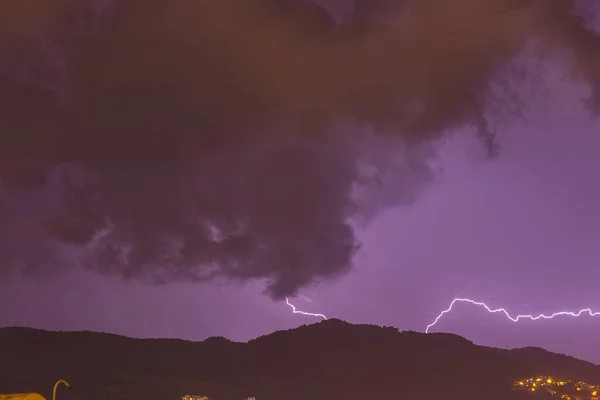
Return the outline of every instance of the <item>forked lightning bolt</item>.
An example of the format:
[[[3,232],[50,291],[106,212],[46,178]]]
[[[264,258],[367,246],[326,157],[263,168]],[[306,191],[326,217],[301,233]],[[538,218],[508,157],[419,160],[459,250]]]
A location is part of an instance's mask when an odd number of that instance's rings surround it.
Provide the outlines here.
[[[466,298],[455,298],[447,309],[443,310],[435,319],[435,320],[425,328],[425,333],[429,333],[429,330],[436,325],[441,318],[446,314],[452,311],[453,308],[456,303],[467,303],[481,307],[482,307],[489,313],[503,313],[507,318],[513,322],[517,322],[522,319],[536,320],[543,319],[551,319],[558,316],[567,316],[578,317],[583,314],[587,314],[591,316],[599,316],[600,312],[594,312],[589,308],[583,309],[576,312],[566,311],[560,311],[549,315],[541,314],[536,316],[532,315],[518,315],[514,317],[509,314],[504,308],[492,309],[487,304]]]
[[[327,320],[327,318],[325,315],[317,313],[311,313],[299,310],[297,310],[295,306],[291,303],[290,303],[288,298],[286,296],[286,304],[291,308],[293,313],[296,314],[300,314],[302,315],[316,317],[324,319],[322,320]]]

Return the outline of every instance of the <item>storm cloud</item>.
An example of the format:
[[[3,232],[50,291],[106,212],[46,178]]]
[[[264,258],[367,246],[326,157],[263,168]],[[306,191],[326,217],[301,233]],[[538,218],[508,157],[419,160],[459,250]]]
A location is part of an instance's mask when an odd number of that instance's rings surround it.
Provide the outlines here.
[[[559,51],[570,54],[573,78],[590,84],[589,109],[596,111],[600,102],[600,40],[569,1],[473,0],[373,2],[368,10],[358,4],[351,17],[338,24],[323,7],[304,1],[258,0],[251,1],[117,0],[110,2],[18,2],[0,0],[0,51],[2,55],[0,89],[0,250],[3,272],[45,276],[64,268],[85,268],[108,274],[160,283],[176,280],[207,281],[217,278],[268,280],[267,292],[275,298],[295,294],[300,287],[347,273],[358,245],[351,222],[356,217],[372,218],[382,207],[413,201],[419,189],[435,175],[428,162],[434,153],[428,145],[454,129],[470,125],[482,140],[488,156],[498,155],[499,147],[491,121],[505,110],[518,114],[518,103],[506,82],[524,74],[510,65],[527,48],[541,60]]]

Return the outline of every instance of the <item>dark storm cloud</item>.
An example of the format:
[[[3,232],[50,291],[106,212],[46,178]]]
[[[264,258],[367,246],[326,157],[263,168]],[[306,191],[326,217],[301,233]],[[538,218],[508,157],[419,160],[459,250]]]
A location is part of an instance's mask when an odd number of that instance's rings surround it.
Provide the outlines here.
[[[2,0],[3,20],[13,18],[2,32],[2,64],[0,160],[3,216],[1,252],[6,268],[38,274],[75,263],[100,272],[153,281],[268,278],[268,293],[276,298],[292,294],[300,287],[347,272],[357,245],[348,219],[358,213],[374,214],[377,210],[363,208],[356,198],[357,186],[366,194],[384,185],[399,185],[401,190],[383,190],[386,201],[369,201],[382,206],[410,201],[420,182],[431,178],[423,143],[439,137],[448,129],[473,124],[490,150],[495,149],[484,113],[491,98],[490,81],[535,38],[541,52],[565,47],[574,53],[574,72],[592,85],[591,104],[597,104],[600,81],[600,42],[571,11],[570,1],[464,0],[381,3],[384,12],[358,10],[352,19],[338,26],[321,7],[301,1],[260,0],[248,1],[120,0],[103,9],[66,1],[15,10],[10,0]],[[369,140],[358,127],[366,127],[392,143],[381,159],[363,152]],[[414,172],[408,180],[393,182],[409,170]],[[375,173],[366,173],[359,165],[367,162]],[[399,149],[396,161],[390,154],[395,145]]]

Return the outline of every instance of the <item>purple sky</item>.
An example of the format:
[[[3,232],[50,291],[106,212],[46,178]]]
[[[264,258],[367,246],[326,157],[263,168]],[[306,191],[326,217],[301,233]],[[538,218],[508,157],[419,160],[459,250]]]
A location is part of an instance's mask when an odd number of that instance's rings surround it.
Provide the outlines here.
[[[362,243],[354,271],[337,281],[323,283],[300,293],[310,299],[297,298],[292,301],[301,309],[358,323],[365,322],[422,331],[457,295],[487,302],[491,307],[505,307],[512,314],[527,313],[536,314],[590,307],[600,312],[600,298],[598,294],[600,251],[600,211],[600,171],[598,121],[590,118],[578,106],[581,90],[560,82],[561,68],[547,69],[541,84],[535,86],[536,94],[528,97],[529,108],[523,121],[513,119],[498,128],[503,154],[495,161],[484,160],[479,143],[469,135],[457,135],[442,144],[436,162],[439,172],[435,182],[422,191],[414,203],[386,211],[358,233]],[[139,337],[177,337],[199,341],[215,334],[242,341],[276,330],[319,321],[315,318],[293,315],[283,302],[274,302],[262,293],[261,283],[150,286],[75,272],[50,282],[4,281],[0,295],[0,321],[3,326],[20,325],[51,329],[97,330]],[[458,333],[479,344],[501,347],[539,346],[600,364],[600,317],[559,317],[551,321],[511,323],[501,315],[488,315],[479,307],[463,304],[439,322],[434,330]]]

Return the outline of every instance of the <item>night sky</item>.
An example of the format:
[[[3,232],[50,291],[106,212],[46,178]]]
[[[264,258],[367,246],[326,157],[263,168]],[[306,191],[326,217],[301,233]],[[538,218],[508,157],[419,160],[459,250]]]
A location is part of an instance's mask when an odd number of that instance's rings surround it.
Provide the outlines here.
[[[334,15],[296,1],[255,0],[250,8],[235,0],[224,0],[217,6],[181,1],[139,0],[70,2],[21,9],[9,0],[0,0],[0,241],[0,325],[66,330],[96,330],[138,337],[175,337],[197,340],[216,335],[240,340],[321,320],[293,313],[285,303],[286,295],[298,309],[350,321],[422,331],[458,296],[505,308],[512,315],[600,309],[598,286],[600,279],[600,121],[600,39],[594,35],[600,16],[590,1],[421,0],[407,12],[409,1],[373,8],[330,0],[322,3]],[[473,305],[460,304],[431,330],[459,334],[479,344],[508,348],[533,345],[600,363],[600,316],[514,322]],[[385,18],[401,22],[390,32]]]

